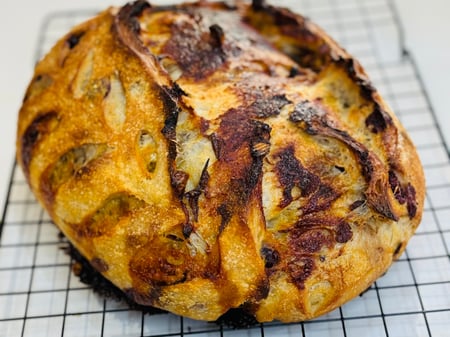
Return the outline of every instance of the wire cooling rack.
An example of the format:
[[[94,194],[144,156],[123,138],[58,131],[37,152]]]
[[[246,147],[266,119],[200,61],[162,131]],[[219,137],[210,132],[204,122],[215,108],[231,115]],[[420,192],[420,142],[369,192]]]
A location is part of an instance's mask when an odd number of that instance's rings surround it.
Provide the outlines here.
[[[362,62],[375,84],[396,112],[416,144],[426,172],[427,192],[423,221],[402,257],[367,292],[327,315],[311,321],[295,324],[269,323],[246,329],[236,330],[211,323],[194,321],[169,314],[150,316],[129,309],[124,305],[98,296],[71,273],[71,259],[62,251],[57,229],[32,196],[19,169],[14,166],[10,181],[10,186],[0,228],[0,336],[80,336],[238,336],[331,336],[335,337],[352,336],[419,336],[450,336],[450,153],[444,142],[428,97],[413,59],[404,47],[401,28],[392,3],[388,0],[304,0],[300,1],[279,1],[276,5],[287,6],[310,17],[317,22]],[[50,14],[42,24],[36,55],[36,59],[40,58],[60,36],[75,24],[93,15],[96,11],[74,11]]]

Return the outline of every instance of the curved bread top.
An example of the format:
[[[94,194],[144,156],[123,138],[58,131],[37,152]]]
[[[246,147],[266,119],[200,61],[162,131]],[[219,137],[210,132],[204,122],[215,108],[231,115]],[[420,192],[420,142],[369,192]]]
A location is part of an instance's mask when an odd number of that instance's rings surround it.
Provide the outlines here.
[[[198,3],[156,8],[142,1],[111,9],[72,29],[38,65],[20,111],[17,138],[17,156],[34,193],[58,226],[92,265],[134,300],[197,319],[212,320],[239,305],[262,321],[296,321],[312,318],[329,311],[365,290],[398,257],[421,220],[424,195],[424,178],[418,157],[406,132],[370,82],[360,65],[312,22],[285,9],[259,4]]]

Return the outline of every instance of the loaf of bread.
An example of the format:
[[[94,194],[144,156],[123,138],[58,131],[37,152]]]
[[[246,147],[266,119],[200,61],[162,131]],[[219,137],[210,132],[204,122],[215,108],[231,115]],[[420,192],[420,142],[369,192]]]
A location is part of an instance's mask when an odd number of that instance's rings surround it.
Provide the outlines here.
[[[36,66],[35,74],[26,93],[18,119],[17,159],[34,194],[59,228],[91,265],[135,302],[199,320],[214,320],[233,308],[240,308],[261,322],[276,320],[291,322],[314,318],[339,306],[367,289],[399,257],[420,222],[424,199],[424,178],[418,155],[407,133],[369,80],[362,66],[315,24],[291,11],[254,0],[253,4],[205,1],[160,7],[139,0],[119,8],[111,8],[69,31]]]

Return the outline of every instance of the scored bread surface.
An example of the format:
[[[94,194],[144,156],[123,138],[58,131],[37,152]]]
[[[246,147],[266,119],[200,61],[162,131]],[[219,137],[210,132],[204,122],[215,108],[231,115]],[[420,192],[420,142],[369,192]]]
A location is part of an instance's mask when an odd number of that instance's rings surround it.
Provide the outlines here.
[[[64,234],[92,265],[134,301],[195,319],[214,320],[232,308],[241,307],[261,322],[275,320],[290,322],[309,319],[328,312],[361,293],[379,277],[402,252],[421,220],[424,196],[424,178],[418,156],[406,132],[371,83],[360,64],[308,19],[284,9],[258,2],[214,3],[202,2],[159,7],[140,1],[117,8],[111,8],[73,29],[38,63],[18,117],[17,158],[35,195]]]

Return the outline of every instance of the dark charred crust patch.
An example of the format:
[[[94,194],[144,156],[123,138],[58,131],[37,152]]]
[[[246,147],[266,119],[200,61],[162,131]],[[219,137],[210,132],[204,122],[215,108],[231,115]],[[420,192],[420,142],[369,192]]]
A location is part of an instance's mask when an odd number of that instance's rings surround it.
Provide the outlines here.
[[[362,173],[366,181],[370,181],[374,171],[374,168],[372,163],[370,159],[368,150],[359,146],[354,146],[356,147],[352,147],[362,168]]]
[[[183,226],[182,230],[184,238],[189,238],[194,229],[193,225],[190,223],[184,223]]]
[[[230,221],[232,217],[232,213],[228,206],[224,203],[225,204],[221,204],[217,209],[217,213],[221,216],[221,225],[220,223],[219,233],[221,233],[225,228]]]
[[[282,108],[288,104],[293,103],[287,99],[284,94],[282,95],[276,95],[269,97],[263,97],[256,100],[249,106],[248,111],[250,114],[257,118],[265,118],[279,115]]]
[[[293,34],[298,33],[302,33],[299,35],[302,39],[306,35],[316,38],[304,25],[305,22],[303,17],[298,16],[286,8],[282,8],[273,6],[261,6],[260,8],[273,17],[275,25],[281,27],[283,33],[291,33]]]
[[[268,154],[270,150],[270,137],[271,127],[267,124],[256,121],[253,121],[254,127],[254,132],[253,137],[250,141],[250,145],[251,155],[254,159],[259,162],[262,158]]]
[[[223,153],[222,149],[224,144],[223,144],[222,140],[218,137],[216,133],[212,133],[209,137],[210,140],[212,145],[213,150],[215,155],[218,160],[223,160]]]
[[[43,136],[51,131],[55,126],[53,123],[57,123],[58,119],[58,116],[56,112],[52,111],[44,114],[38,115],[32,122],[25,131],[22,137],[21,142],[21,154],[25,172],[27,177],[29,174],[29,167],[34,149],[41,140]]]
[[[223,159],[229,165],[231,165],[233,170],[239,170],[240,174],[230,180],[228,188],[230,189],[229,206],[233,209],[240,208],[247,203],[251,193],[257,187],[261,180],[263,161],[264,156],[268,152],[267,147],[261,147],[256,144],[264,144],[269,142],[271,129],[269,125],[259,121],[250,119],[246,116],[244,111],[231,109],[222,119],[219,130],[220,142],[225,145],[221,147],[219,160]]]
[[[365,123],[368,128],[369,128],[371,132],[376,133],[380,133],[384,131],[388,126],[392,124],[392,119],[387,114],[382,111],[380,106],[377,103],[372,113],[366,118]]]
[[[277,156],[279,160],[275,166],[275,170],[283,190],[283,199],[281,200],[280,207],[285,207],[293,201],[292,192],[293,188],[297,186],[301,191],[301,197],[306,198],[310,198],[302,208],[304,214],[307,214],[328,209],[334,200],[338,198],[339,194],[330,186],[321,181],[319,177],[305,168],[295,156],[293,145],[279,152]]]
[[[296,105],[293,111],[289,116],[289,120],[311,135],[319,135],[336,139],[346,145],[353,153],[361,168],[361,172],[367,183],[366,195],[368,203],[371,206],[379,213],[392,220],[397,221],[398,217],[394,212],[389,198],[387,193],[389,188],[388,178],[385,170],[384,165],[376,155],[368,150],[364,145],[353,138],[344,130],[340,130],[338,122],[331,119],[331,115],[320,107],[315,107],[310,101],[305,101]]]
[[[176,127],[178,119],[179,109],[175,102],[168,93],[167,91],[161,90],[161,97],[164,105],[165,119],[163,128],[161,131],[163,135],[168,141],[168,152],[169,172],[171,181],[171,185],[177,197],[181,199],[184,193],[187,181],[189,177],[187,173],[176,169],[175,162],[177,154],[176,137]]]
[[[258,302],[268,297],[268,296],[270,292],[270,283],[268,278],[263,278],[263,279],[257,287],[256,291],[255,291],[253,296],[256,302],[257,301]],[[250,307],[248,311],[253,312],[255,312],[255,310],[251,310],[252,309]],[[256,305],[252,305],[253,307]]]
[[[198,216],[199,212],[198,203],[200,197],[202,193],[204,193],[208,183],[210,177],[207,170],[209,162],[209,159],[203,167],[199,182],[197,186],[192,190],[184,194],[188,202],[188,206],[191,211],[191,215],[189,215],[189,222],[193,221],[196,222],[198,221]]]
[[[118,15],[119,20],[125,23],[130,30],[135,33],[140,33],[140,25],[137,19],[137,17],[141,15],[144,10],[151,7],[147,1],[139,0],[132,3],[129,3],[123,7],[120,11]]]
[[[289,73],[288,77],[291,78],[293,78],[297,76],[305,74],[298,68],[296,67],[291,67]]]
[[[320,72],[329,61],[327,55],[328,54],[320,54],[314,49],[303,47],[298,46],[294,51],[289,54],[289,55],[300,67],[310,69],[317,73]]]
[[[344,243],[349,241],[352,237],[352,231],[350,226],[344,219],[328,216],[321,216],[310,214],[301,218],[292,228],[288,230],[288,240],[289,250],[285,258],[288,262],[288,270],[296,286],[303,290],[304,283],[311,274],[315,265],[314,261],[317,259],[322,262],[326,260],[326,254],[324,255],[322,249],[325,248],[329,249],[337,243]]]
[[[115,17],[111,29],[112,33],[116,36],[117,40],[130,50],[130,52],[139,58],[142,62],[147,71],[152,72],[153,67],[157,67],[157,60],[155,56],[150,53],[148,49],[139,38],[140,29],[140,23],[137,17],[141,15],[146,8],[151,7],[146,1],[137,1],[123,6]]]
[[[277,250],[274,249],[266,246],[263,246],[260,252],[265,262],[265,268],[271,268],[277,265],[280,261],[280,255]]]
[[[341,195],[335,191],[331,186],[325,184],[325,183],[321,182],[318,188],[311,196],[306,204],[303,208],[303,213],[306,214],[325,210],[329,208],[334,200],[335,200]]]
[[[317,127],[315,128],[313,123],[320,118],[319,113],[309,101],[305,101],[300,103],[295,106],[293,111],[290,113],[289,118],[290,121],[296,123],[301,123],[304,130],[309,134],[314,135],[318,133]]]
[[[224,41],[225,37],[225,35],[223,30],[221,26],[217,24],[214,24],[209,27],[209,30],[212,38],[213,44],[215,44],[216,47],[221,47]]]
[[[218,159],[228,160],[234,158],[233,153],[245,146],[250,146],[258,142],[269,141],[271,129],[269,125],[256,120],[249,119],[245,109],[231,109],[222,117],[219,131],[213,138],[213,148],[216,153]]]
[[[311,275],[315,267],[315,264],[313,258],[307,256],[303,256],[298,259],[293,260],[288,266],[291,278],[294,284],[300,289],[305,289],[305,282]]]
[[[143,0],[137,0],[139,1],[135,1],[131,6],[131,8],[129,14],[130,17],[136,17],[141,15],[144,10],[151,7],[151,6],[147,1]]]
[[[76,45],[77,46],[80,40],[85,33],[86,32],[83,31],[79,32],[73,33],[66,39],[66,43],[69,48],[69,49],[73,49]]]
[[[403,191],[402,187],[398,178],[394,171],[390,170],[389,173],[389,183],[391,187],[392,192],[393,192],[395,197],[400,204],[404,204],[406,201]]]
[[[161,131],[164,136],[169,140],[174,141],[176,137],[176,133],[175,133],[178,117],[179,112],[179,108],[170,96],[166,92],[162,92],[161,96],[164,106],[164,110],[166,118],[165,117],[164,126]]]
[[[325,41],[316,34],[311,31],[308,20],[284,8],[279,8],[271,6],[267,6],[265,10],[270,15],[273,17],[275,25],[280,28],[282,35],[293,37],[299,41],[299,43],[286,53],[290,57],[303,68],[308,68],[318,73],[331,60],[328,46]]]
[[[370,159],[368,150],[365,146],[354,139],[344,130],[340,130],[336,122],[330,119],[330,114],[321,108],[314,106],[310,101],[305,101],[297,104],[289,116],[289,120],[295,123],[303,129],[306,133],[313,135],[321,135],[337,139],[345,144],[355,153],[362,163],[366,164],[366,161]],[[362,169],[367,169],[367,173],[369,174],[373,171],[369,168],[364,168]]]
[[[263,26],[268,25],[274,25],[279,31],[279,35],[295,39],[295,42],[289,44],[289,48],[284,48],[284,42],[277,44],[275,41],[275,47],[288,56],[299,65],[300,68],[309,69],[317,73],[319,72],[327,65],[331,62],[330,47],[326,41],[321,38],[317,34],[312,31],[308,19],[296,14],[285,8],[280,8],[272,6],[258,5],[254,9],[257,20],[249,20],[251,25],[254,24],[256,29],[264,32]]]
[[[348,75],[350,79],[351,79],[359,86],[362,96],[368,100],[372,100],[372,96],[376,90],[370,82],[366,78],[362,77],[357,69],[360,65],[352,58],[347,58],[339,57],[339,59],[335,61],[337,65],[342,67]]]
[[[241,209],[247,205],[249,198],[251,194],[260,183],[261,181],[262,168],[263,164],[262,157],[257,157],[252,160],[249,166],[245,167],[238,178],[232,178],[229,183],[228,188],[230,192],[230,196],[227,196],[228,201],[229,209],[234,210]]]
[[[399,242],[396,248],[393,253],[393,255],[394,257],[398,255],[401,250],[403,246],[403,242]]]
[[[206,137],[206,132],[208,131],[210,126],[210,122],[206,119],[204,118],[200,118],[200,131],[204,137],[205,135]]]
[[[183,96],[188,96],[176,82],[174,82],[172,88],[164,88],[169,95],[174,98],[180,98]]]
[[[288,147],[279,152],[277,156],[279,159],[275,166],[275,170],[283,190],[283,198],[280,204],[280,207],[285,207],[290,204],[293,200],[291,192],[294,187],[297,186],[301,189],[301,193],[302,197],[307,197],[317,189],[320,183],[319,177],[307,171],[295,156],[293,145]]]
[[[176,126],[178,115],[178,110],[176,110],[166,118],[165,121],[163,129],[161,131],[162,133],[168,141],[168,155],[169,163],[172,163],[175,159],[177,154],[176,139]]]
[[[196,188],[198,190],[202,192],[204,192],[206,188],[210,177],[208,171],[207,171],[209,164],[209,159],[208,159],[205,164],[202,170],[202,171],[198,185]]]
[[[392,191],[395,197],[400,204],[406,204],[409,217],[412,218],[416,215],[417,211],[417,207],[416,192],[414,187],[409,183],[405,185],[407,186],[402,186],[397,176],[393,170],[389,170],[389,182]]]
[[[229,326],[233,328],[246,328],[254,326],[258,324],[256,318],[243,308],[232,308],[220,317],[216,322],[216,324]]]
[[[162,52],[175,60],[183,73],[183,76],[199,80],[203,79],[214,73],[218,69],[225,63],[227,57],[224,51],[225,44],[224,37],[220,35],[218,27],[212,28],[212,32],[204,30],[200,26],[191,24],[187,22],[173,24],[171,28],[172,32],[171,37],[163,47]]]
[[[263,9],[265,6],[266,8],[265,0],[252,0],[252,7],[254,11],[255,9],[255,11]]]
[[[187,199],[189,208],[191,212],[188,216],[189,222],[193,221],[196,222],[198,221],[199,210],[198,205],[198,201],[202,191],[195,189],[186,193],[185,194],[185,198]]]
[[[183,195],[189,176],[186,172],[179,170],[175,170],[170,173],[171,178],[171,184],[177,196],[181,197]]]
[[[270,151],[270,142],[265,140],[261,140],[259,141],[253,142],[251,146],[251,154],[253,158],[263,157],[267,155]]]
[[[356,209],[365,204],[366,201],[364,200],[356,200],[356,201],[352,203],[349,207],[349,210],[352,211]]]

